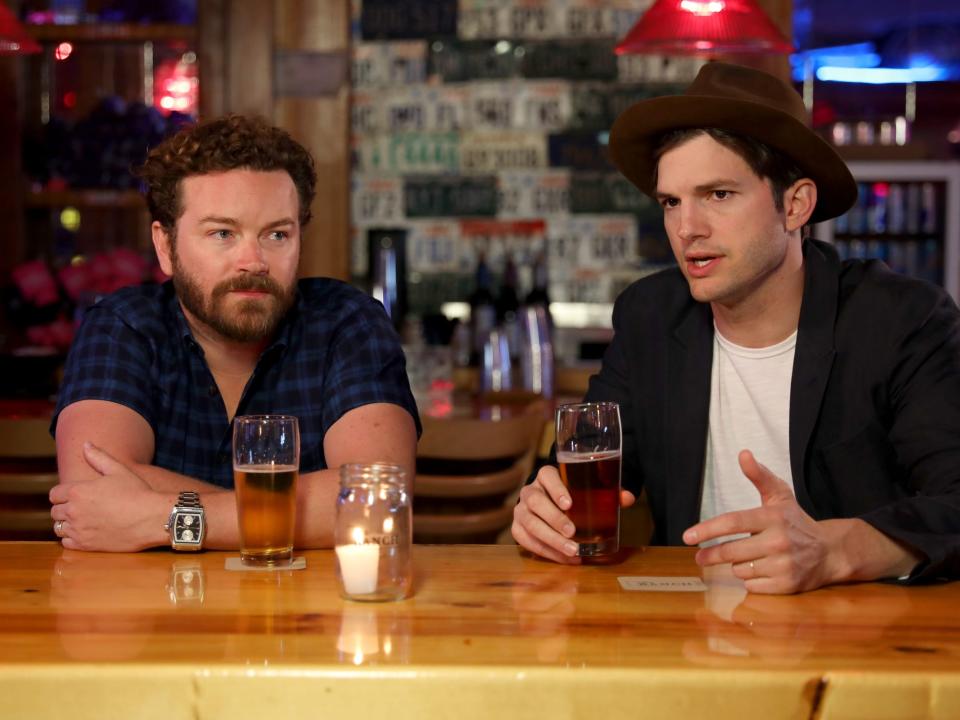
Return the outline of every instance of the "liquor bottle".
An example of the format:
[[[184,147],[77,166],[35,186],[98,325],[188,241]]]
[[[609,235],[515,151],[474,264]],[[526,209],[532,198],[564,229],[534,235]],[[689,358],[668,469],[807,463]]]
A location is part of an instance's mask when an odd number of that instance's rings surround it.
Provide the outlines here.
[[[538,305],[545,306],[549,310],[550,300],[548,290],[548,279],[547,260],[545,254],[541,252],[534,261],[533,274],[533,288],[527,296],[525,302],[526,305],[534,306]]]
[[[521,339],[518,318],[518,312],[520,304],[517,291],[518,277],[517,268],[510,251],[506,255],[502,279],[496,302],[496,312],[497,322],[507,339],[510,352],[513,358],[519,357]]]
[[[471,358],[471,365],[478,365],[484,344],[496,324],[496,310],[493,295],[491,291],[491,275],[486,260],[485,254],[481,252],[478,257],[475,273],[475,287],[468,299],[471,310],[470,316],[472,345]]]
[[[496,311],[497,321],[502,324],[512,322],[520,305],[517,291],[518,275],[516,265],[511,254],[507,252],[504,268],[502,281],[496,302]]]

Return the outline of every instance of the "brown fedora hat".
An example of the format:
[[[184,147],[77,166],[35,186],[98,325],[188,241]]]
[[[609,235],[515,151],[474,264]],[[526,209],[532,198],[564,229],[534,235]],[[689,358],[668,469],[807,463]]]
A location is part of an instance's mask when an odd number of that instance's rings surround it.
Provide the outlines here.
[[[764,72],[741,66],[712,61],[704,66],[683,95],[656,97],[636,103],[623,112],[614,123],[609,138],[610,155],[617,168],[642,191],[651,197],[655,196],[653,150],[658,137],[667,131],[684,128],[717,128],[758,140],[790,157],[818,187],[818,201],[810,221],[818,222],[841,215],[853,205],[857,197],[857,184],[845,163],[830,145],[809,128],[802,98],[791,86]]]

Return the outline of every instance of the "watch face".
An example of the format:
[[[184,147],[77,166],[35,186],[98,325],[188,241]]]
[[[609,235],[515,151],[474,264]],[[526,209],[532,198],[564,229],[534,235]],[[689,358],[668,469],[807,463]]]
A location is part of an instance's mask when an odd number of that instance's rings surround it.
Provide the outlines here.
[[[203,520],[202,515],[198,512],[191,512],[182,510],[177,513],[174,526],[174,536],[177,543],[199,544],[202,539],[202,530]]]

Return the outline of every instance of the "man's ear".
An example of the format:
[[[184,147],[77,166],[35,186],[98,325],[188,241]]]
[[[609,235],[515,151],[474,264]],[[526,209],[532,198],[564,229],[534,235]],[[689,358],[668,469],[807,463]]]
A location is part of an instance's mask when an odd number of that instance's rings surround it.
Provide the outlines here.
[[[154,221],[151,225],[152,240],[161,270],[168,276],[173,276],[173,264],[172,257],[173,251],[171,239],[168,233],[158,221]]]
[[[789,231],[798,230],[806,225],[815,208],[817,200],[817,189],[815,183],[810,178],[801,178],[791,185],[784,193],[785,228]]]

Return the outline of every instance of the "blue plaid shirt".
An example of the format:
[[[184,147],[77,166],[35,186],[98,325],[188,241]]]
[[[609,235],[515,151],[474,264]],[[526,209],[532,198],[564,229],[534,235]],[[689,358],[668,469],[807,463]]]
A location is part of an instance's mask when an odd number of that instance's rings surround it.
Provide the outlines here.
[[[85,398],[110,401],[129,407],[145,418],[155,433],[154,465],[226,488],[233,487],[231,452],[232,432],[222,397],[204,358],[203,351],[192,335],[170,282],[125,289],[112,294],[88,310],[70,351],[51,429],[54,433],[61,409]],[[301,472],[308,472],[326,468],[322,439],[328,429],[349,410],[371,403],[392,403],[407,409],[420,428],[415,402],[409,388],[400,341],[381,305],[360,291],[336,280],[322,278],[299,281],[297,301],[278,329],[275,341],[263,352],[239,402],[237,415],[276,413],[298,416],[301,436]]]

